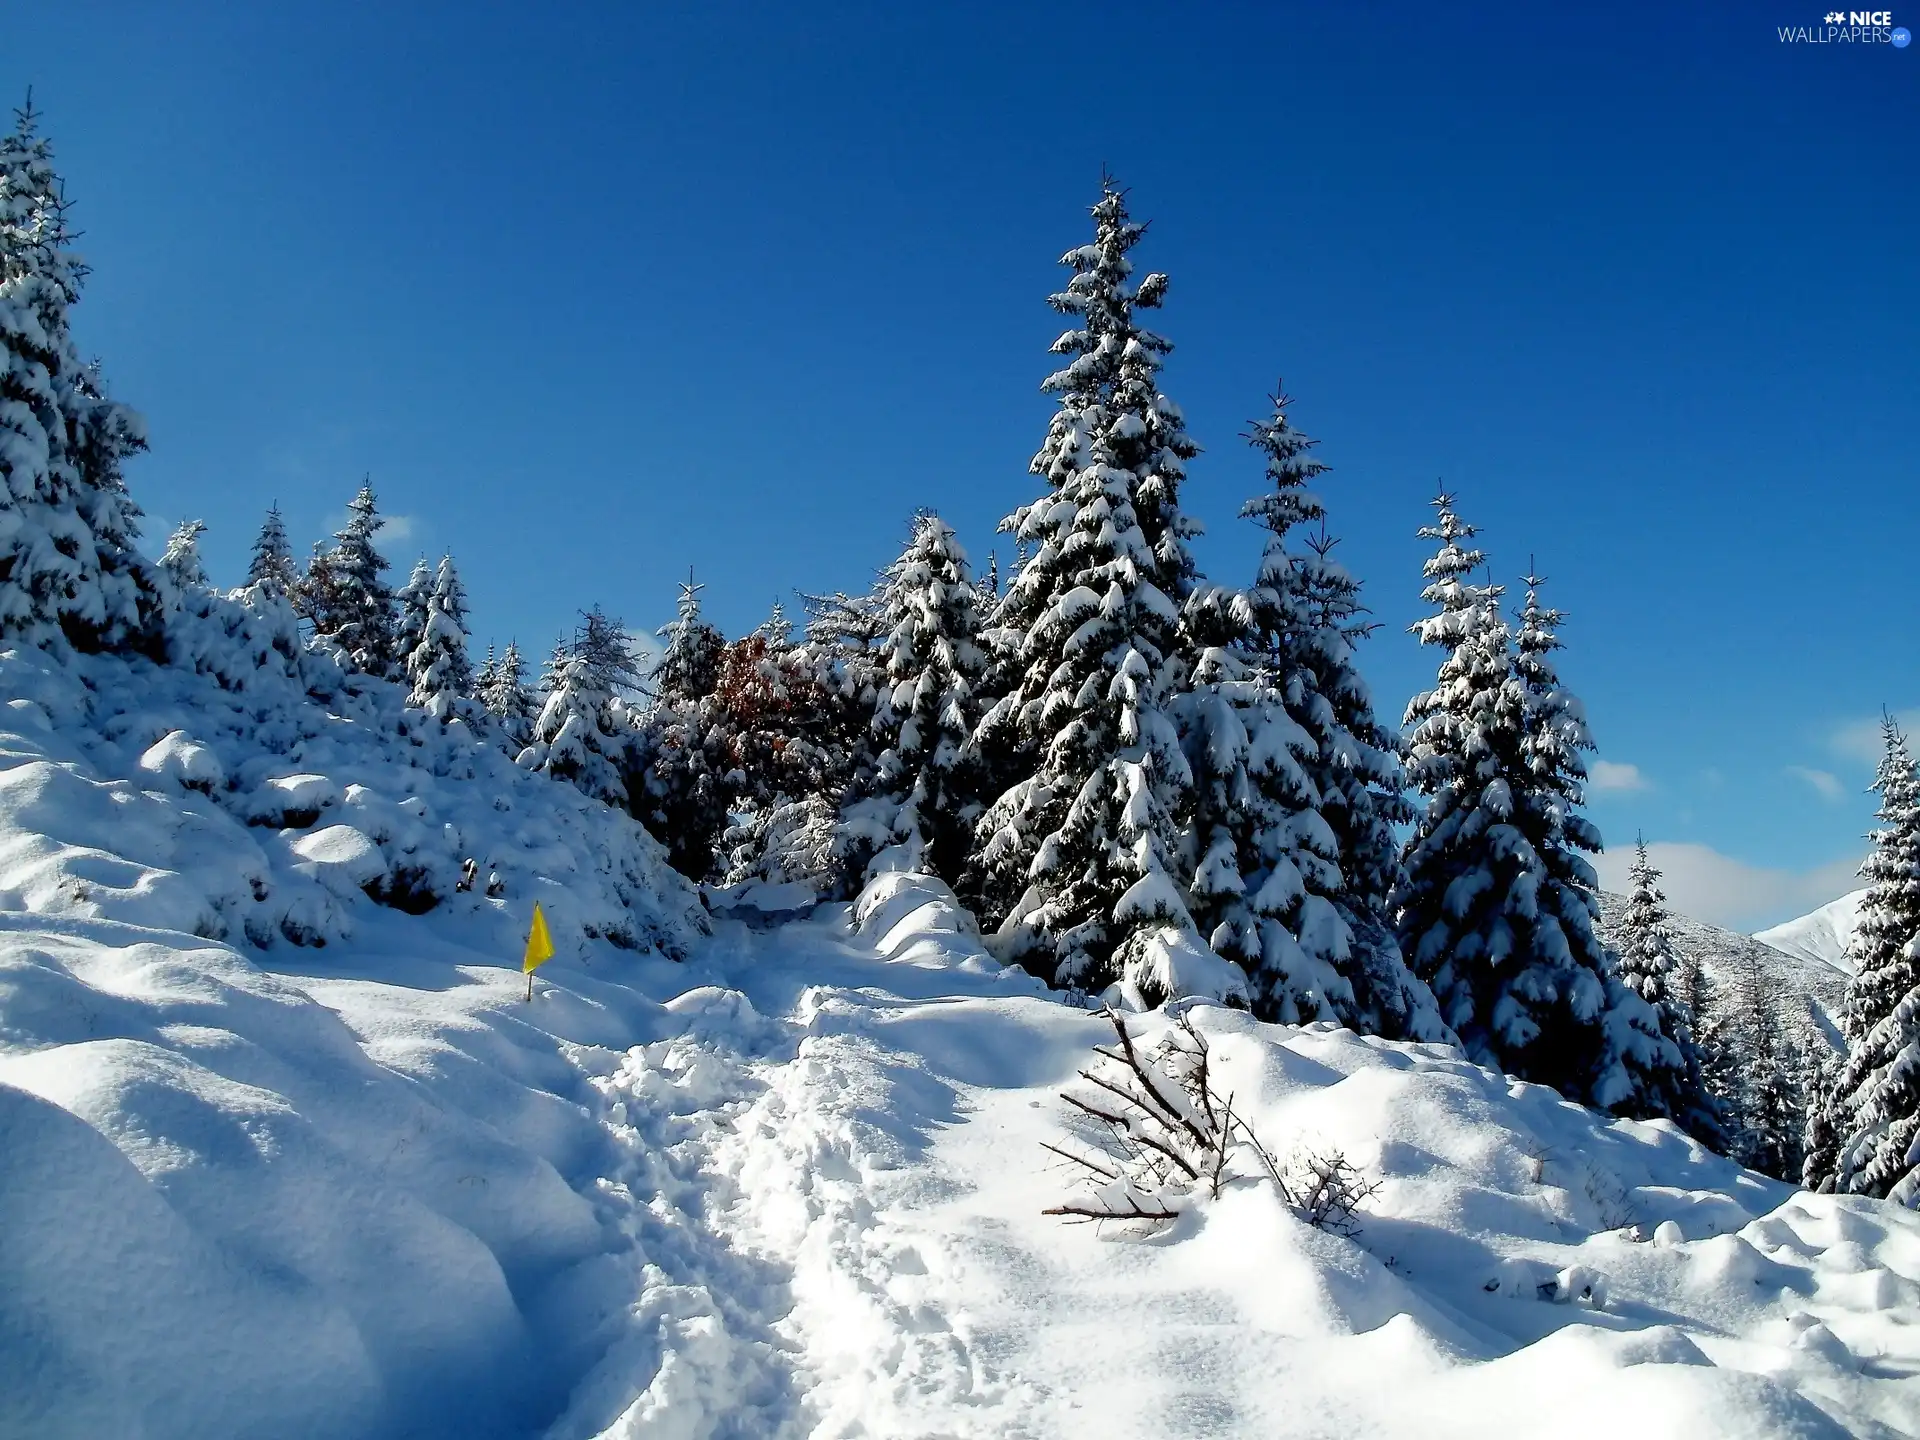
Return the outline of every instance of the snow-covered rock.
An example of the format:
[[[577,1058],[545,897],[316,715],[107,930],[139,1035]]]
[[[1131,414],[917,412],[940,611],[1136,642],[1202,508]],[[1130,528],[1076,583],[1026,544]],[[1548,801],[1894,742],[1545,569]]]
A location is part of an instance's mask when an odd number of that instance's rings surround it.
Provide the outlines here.
[[[352,893],[385,879],[389,873],[389,863],[376,843],[359,830],[345,824],[331,826],[301,837],[292,844],[292,852],[299,857],[294,869],[320,881],[341,898],[351,898]]]
[[[138,761],[140,770],[184,787],[210,793],[216,787],[224,785],[226,778],[225,770],[216,754],[206,746],[194,740],[183,730],[173,730],[143,752]]]
[[[323,812],[338,804],[341,798],[340,790],[329,776],[310,773],[272,776],[262,782],[244,802],[240,812],[249,823],[278,828],[303,828],[314,824]]]

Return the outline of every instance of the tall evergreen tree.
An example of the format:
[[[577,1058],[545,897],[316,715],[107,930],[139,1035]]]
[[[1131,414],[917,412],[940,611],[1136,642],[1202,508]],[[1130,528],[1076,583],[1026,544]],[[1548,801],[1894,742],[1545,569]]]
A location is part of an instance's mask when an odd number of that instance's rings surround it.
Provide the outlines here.
[[[1430,1040],[1450,1038],[1427,987],[1406,969],[1391,929],[1389,903],[1398,871],[1398,846],[1391,827],[1409,816],[1395,737],[1377,722],[1367,687],[1354,665],[1353,642],[1367,633],[1357,582],[1330,558],[1323,501],[1308,486],[1328,469],[1287,415],[1288,397],[1276,391],[1270,418],[1252,424],[1248,439],[1266,458],[1270,490],[1241,509],[1269,533],[1255,585],[1227,610],[1246,613],[1232,670],[1244,678],[1212,687],[1235,707],[1248,737],[1249,778],[1203,786],[1201,812],[1220,813],[1205,796],[1249,797],[1263,813],[1236,823],[1240,899],[1228,906],[1261,913],[1262,953],[1253,962],[1255,1009],[1281,1019],[1335,1018],[1366,1032]],[[1191,728],[1188,754],[1204,775],[1233,745],[1215,722]],[[1203,850],[1196,893],[1224,872],[1219,857]],[[1188,607],[1195,629],[1229,635],[1240,628],[1230,613],[1201,624]],[[1321,531],[1300,549],[1289,543],[1309,524]]]
[[[394,595],[395,623],[393,641],[394,654],[400,659],[403,674],[426,632],[433,584],[433,572],[425,557],[418,557],[407,581]]]
[[[1920,779],[1904,736],[1890,718],[1883,722],[1884,753],[1875,781],[1881,825],[1869,836],[1874,846],[1860,873],[1869,882],[1848,954],[1854,970],[1841,1020],[1850,1050],[1829,1097],[1824,1125],[1835,1139],[1830,1160],[1823,1153],[1810,1157],[1808,1180],[1824,1191],[1870,1195],[1920,1208]]]
[[[1095,239],[1062,257],[1074,277],[1051,304],[1076,321],[1051,347],[1067,362],[1044,383],[1059,403],[1045,442],[1030,466],[1048,491],[1004,522],[1028,551],[999,608],[1004,694],[982,720],[979,743],[1012,772],[1013,781],[980,821],[973,884],[989,923],[1000,925],[1005,950],[1057,984],[1097,989],[1126,974],[1145,984],[1168,934],[1194,930],[1174,872],[1193,781],[1168,704],[1187,685],[1178,613],[1195,580],[1185,541],[1197,528],[1178,510],[1178,487],[1195,447],[1174,404],[1158,390],[1158,372],[1171,345],[1139,324],[1135,312],[1160,305],[1167,279],[1155,273],[1134,285],[1129,254],[1146,230],[1129,218],[1123,194],[1109,181],[1093,211]]]
[[[917,518],[906,549],[886,574],[880,610],[886,633],[880,648],[881,670],[870,741],[877,755],[871,800],[886,840],[910,845],[926,868],[952,882],[957,881],[982,804],[968,744],[978,713],[977,690],[984,664],[976,606],[979,594],[954,531],[935,514]]]
[[[1530,566],[1513,652],[1513,669],[1522,686],[1525,719],[1522,752],[1532,804],[1528,808],[1540,815],[1539,853],[1545,858],[1562,930],[1572,945],[1575,964],[1602,976],[1605,993],[1603,1032],[1607,1047],[1592,1100],[1601,1107],[1642,1118],[1661,1116],[1706,1125],[1688,1088],[1686,1056],[1677,1042],[1664,1031],[1657,1011],[1619,977],[1618,957],[1607,950],[1594,928],[1599,916],[1597,874],[1577,852],[1596,854],[1603,848],[1599,831],[1579,813],[1587,775],[1583,753],[1594,749],[1581,702],[1561,682],[1551,656],[1563,646],[1557,632],[1564,615],[1539,601],[1544,579]],[[1676,1096],[1687,1098],[1686,1114],[1674,1115],[1669,1102]]]
[[[1619,973],[1622,983],[1653,1008],[1662,1034],[1672,1042],[1681,1059],[1679,1069],[1661,1071],[1655,1079],[1660,1091],[1654,1113],[1667,1115],[1706,1144],[1724,1145],[1725,1135],[1707,1090],[1694,1030],[1694,1017],[1690,996],[1693,986],[1675,952],[1664,895],[1659,886],[1660,871],[1652,864],[1643,839],[1637,839],[1626,913],[1622,927]]]
[[[644,776],[634,805],[638,818],[667,849],[670,863],[690,878],[702,882],[711,876],[720,839],[726,828],[734,788],[717,698],[725,641],[719,630],[704,619],[699,596],[702,587],[690,576],[680,586],[675,619],[658,632],[666,646],[648,678],[654,699],[642,730],[639,768]]]
[[[466,596],[451,555],[447,553],[438,564],[428,590],[420,635],[405,663],[405,674],[411,686],[408,703],[443,720],[452,717],[461,701],[472,695],[473,678],[468,651]]]
[[[1611,975],[1611,961],[1595,933],[1597,876],[1579,851],[1598,849],[1598,835],[1577,811],[1580,800],[1578,753],[1587,743],[1577,707],[1560,689],[1546,656],[1556,643],[1544,613],[1535,613],[1517,662],[1496,586],[1474,586],[1466,579],[1485,557],[1458,542],[1473,537],[1444,494],[1436,500],[1437,523],[1419,532],[1441,546],[1426,566],[1425,598],[1437,612],[1414,627],[1423,642],[1445,649],[1435,689],[1416,697],[1408,708],[1411,780],[1428,801],[1408,846],[1397,907],[1400,944],[1472,1058],[1601,1108],[1632,1107],[1645,1097],[1641,1064],[1662,1054],[1650,1012]]]
[[[688,580],[679,586],[675,620],[660,629],[659,636],[665,643],[661,656],[647,678],[658,705],[678,708],[710,699],[717,688],[722,654],[725,646],[724,635],[703,617],[699,595],[705,586],[695,583],[691,571]]]
[[[299,580],[282,517],[276,502],[268,511],[254,545],[247,575],[248,585],[264,585],[282,598],[292,598],[298,589]]]
[[[376,497],[370,485],[364,483],[349,506],[349,519],[330,548],[317,553],[306,582],[306,610],[317,635],[331,640],[352,666],[369,675],[390,679],[396,672],[393,597],[383,577],[390,567],[373,542],[385,522],[378,514]]]
[[[199,551],[199,540],[207,528],[204,521],[195,519],[182,522],[170,535],[159,562],[160,566],[177,590],[204,589],[209,583]]]
[[[0,635],[39,644],[61,637],[84,649],[155,648],[160,640],[166,583],[137,552],[139,510],[126,491],[121,469],[126,458],[146,447],[144,422],[132,410],[108,399],[100,373],[82,362],[69,327],[69,310],[78,301],[87,269],[72,252],[64,191],[29,98],[10,134],[0,138]]]

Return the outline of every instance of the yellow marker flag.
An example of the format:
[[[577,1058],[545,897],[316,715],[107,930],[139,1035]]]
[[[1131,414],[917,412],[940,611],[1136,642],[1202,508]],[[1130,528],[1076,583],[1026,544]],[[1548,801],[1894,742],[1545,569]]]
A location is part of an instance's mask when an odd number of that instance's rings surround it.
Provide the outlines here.
[[[541,905],[536,901],[523,959],[523,970],[528,976],[527,999],[532,999],[532,972],[555,954]]]

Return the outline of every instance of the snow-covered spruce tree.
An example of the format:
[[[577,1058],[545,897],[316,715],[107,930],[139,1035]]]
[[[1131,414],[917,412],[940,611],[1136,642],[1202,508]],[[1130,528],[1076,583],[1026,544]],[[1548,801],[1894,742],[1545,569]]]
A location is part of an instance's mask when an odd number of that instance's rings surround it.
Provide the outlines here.
[[[518,755],[530,741],[537,708],[525,681],[524,662],[515,642],[511,641],[493,666],[491,674],[484,683],[476,680],[476,697],[497,722],[503,746],[512,754]]]
[[[690,576],[680,587],[675,619],[658,632],[666,646],[648,678],[654,701],[642,724],[638,755],[644,780],[633,799],[637,817],[667,849],[670,863],[691,879],[704,882],[713,871],[718,843],[727,826],[732,784],[716,696],[726,644],[721,632],[703,618],[699,596],[702,587]]]
[[[807,620],[793,660],[814,677],[820,711],[811,724],[807,736],[823,751],[819,790],[835,806],[852,794],[869,791],[878,758],[871,727],[884,678],[883,644],[890,630],[883,595],[883,580],[865,593],[801,594]]]
[[[159,562],[160,567],[178,591],[207,588],[209,583],[199,551],[199,539],[208,529],[204,521],[194,519],[182,522],[170,535]]]
[[[1300,764],[1313,742],[1288,713],[1278,680],[1251,659],[1249,597],[1221,587],[1201,586],[1185,606],[1186,641],[1195,653],[1192,688],[1172,703],[1192,777],[1192,811],[1178,856],[1191,915],[1213,951],[1247,973],[1250,1005],[1260,1017],[1295,1024],[1322,1018],[1352,1022],[1353,988],[1338,967],[1350,954],[1348,933],[1328,897],[1341,883],[1332,838],[1317,814],[1317,799]]]
[[[435,568],[425,601],[425,611],[420,634],[405,663],[405,675],[411,687],[407,703],[442,720],[450,719],[473,690],[473,679],[468,651],[466,597],[451,555],[447,553]]]
[[[405,677],[407,665],[425,633],[433,584],[433,571],[422,555],[416,561],[407,581],[394,595],[395,623],[393,641],[394,653],[401,663],[401,674]]]
[[[1705,1124],[1688,1086],[1687,1055],[1663,1029],[1657,1010],[1620,979],[1618,957],[1606,948],[1594,928],[1599,916],[1597,874],[1575,851],[1598,853],[1602,847],[1599,831],[1578,813],[1587,777],[1583,753],[1594,748],[1581,703],[1561,683],[1551,655],[1563,647],[1557,633],[1563,614],[1540,603],[1539,592],[1545,581],[1531,566],[1514,642],[1513,666],[1522,686],[1526,714],[1522,751],[1533,798],[1544,825],[1538,845],[1559,905],[1562,931],[1571,942],[1576,963],[1601,973],[1605,988],[1607,1056],[1592,1094],[1592,1104],[1639,1118],[1673,1116],[1668,1103],[1676,1095],[1687,1097],[1688,1117]],[[1622,1081],[1631,1089],[1617,1094]]]
[[[1226,871],[1217,841],[1196,848],[1195,900],[1207,929],[1252,973],[1255,1011],[1275,1020],[1332,1018],[1365,1032],[1428,1040],[1450,1039],[1428,988],[1406,969],[1390,926],[1389,900],[1399,872],[1394,823],[1410,818],[1395,738],[1374,717],[1369,690],[1354,665],[1353,642],[1367,633],[1357,582],[1330,558],[1323,502],[1308,486],[1328,468],[1309,453],[1315,445],[1287,419],[1288,397],[1276,391],[1271,417],[1253,424],[1248,438],[1266,457],[1271,491],[1246,503],[1241,513],[1269,532],[1255,585],[1238,601],[1189,603],[1189,625],[1203,640],[1232,635],[1228,659],[1211,650],[1203,664],[1211,683],[1195,693],[1188,732],[1189,758],[1203,779],[1196,827],[1235,835],[1237,878]],[[1246,733],[1246,760],[1222,772],[1217,765],[1236,748],[1216,700],[1233,710]],[[1289,546],[1297,531],[1310,523],[1321,529],[1301,550]],[[1208,892],[1225,884],[1225,910]]]
[[[247,575],[247,584],[266,587],[283,598],[292,598],[299,588],[299,575],[293,559],[283,519],[276,502],[268,511],[254,545]]]
[[[981,818],[968,886],[1006,953],[1057,985],[1096,990],[1124,977],[1149,1001],[1176,988],[1164,970],[1198,943],[1177,876],[1182,825],[1190,808],[1192,778],[1168,705],[1189,683],[1178,616],[1195,580],[1186,540],[1199,528],[1178,510],[1178,488],[1194,446],[1176,406],[1158,391],[1158,372],[1170,344],[1139,325],[1135,311],[1160,305],[1167,280],[1155,273],[1134,285],[1129,254],[1146,229],[1129,219],[1123,194],[1109,181],[1093,211],[1095,239],[1062,257],[1074,277],[1050,303],[1078,321],[1051,348],[1067,362],[1044,383],[1059,403],[1045,442],[1030,465],[1048,491],[1004,522],[1027,552],[995,616],[1002,694],[984,717],[977,736],[984,754],[1010,769],[1015,778]]]
[[[689,580],[679,585],[675,619],[657,632],[664,644],[661,656],[647,678],[656,702],[664,706],[683,707],[709,700],[717,690],[722,654],[726,642],[721,632],[703,617],[699,593],[706,587],[695,582],[690,571]]]
[[[521,757],[521,763],[576,786],[584,793],[614,805],[626,806],[629,792],[625,773],[633,734],[619,690],[631,688],[639,679],[638,666],[626,630],[597,607],[586,613],[572,641],[559,643],[549,664],[546,697],[535,723],[532,743]]]
[[[1883,1197],[1920,1209],[1920,780],[1903,734],[1889,718],[1883,724],[1884,753],[1875,781],[1881,825],[1870,836],[1874,846],[1860,873],[1869,882],[1848,956],[1854,968],[1842,1020],[1850,1049],[1827,1104],[1826,1123],[1837,1140],[1829,1174],[1807,1177],[1823,1190]]]
[[[349,506],[349,522],[335,535],[334,545],[316,554],[305,584],[305,610],[317,636],[330,640],[351,667],[380,678],[392,678],[396,672],[393,597],[383,577],[390,566],[374,545],[374,538],[385,522],[378,514],[376,497],[370,485],[364,483]]]
[[[907,844],[922,866],[952,883],[958,879],[982,805],[968,743],[978,715],[977,690],[985,660],[979,645],[978,589],[970,577],[966,555],[949,525],[931,512],[917,518],[907,548],[886,574],[881,593],[881,617],[887,633],[880,646],[881,672],[871,722],[871,746],[877,754],[871,792],[861,803],[886,842]]]
[[[1657,1113],[1667,1115],[1698,1139],[1719,1148],[1725,1144],[1724,1130],[1708,1092],[1694,1035],[1694,1017],[1689,992],[1695,987],[1684,977],[1682,964],[1674,949],[1664,894],[1659,887],[1660,871],[1651,863],[1643,838],[1637,838],[1626,912],[1621,928],[1620,981],[1653,1008],[1662,1034],[1674,1044],[1681,1058],[1680,1069],[1660,1071],[1655,1078],[1661,1089]]]
[[[1396,910],[1402,948],[1471,1058],[1603,1109],[1637,1109],[1646,1102],[1646,1070],[1670,1053],[1649,1008],[1620,984],[1595,930],[1597,875],[1579,852],[1598,850],[1598,835],[1577,811],[1581,796],[1578,752],[1588,744],[1576,702],[1563,694],[1546,660],[1552,626],[1536,614],[1526,652],[1516,661],[1496,586],[1471,585],[1466,579],[1485,557],[1459,544],[1473,535],[1444,494],[1436,500],[1437,522],[1419,533],[1442,544],[1427,566],[1424,597],[1438,612],[1414,627],[1422,641],[1445,649],[1436,687],[1408,705],[1410,779],[1428,803],[1409,842]]]
[[[137,551],[139,511],[126,491],[121,468],[127,457],[145,448],[145,424],[133,411],[106,398],[102,376],[82,362],[69,328],[69,310],[79,299],[87,269],[71,251],[64,191],[30,102],[16,113],[16,128],[0,140],[0,636],[42,645],[61,637],[79,648],[159,651],[169,585]]]

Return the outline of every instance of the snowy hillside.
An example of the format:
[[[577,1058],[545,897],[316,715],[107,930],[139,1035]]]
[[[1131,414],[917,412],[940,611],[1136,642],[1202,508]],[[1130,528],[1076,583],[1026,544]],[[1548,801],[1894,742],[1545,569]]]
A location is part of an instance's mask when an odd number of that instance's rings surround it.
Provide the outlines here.
[[[1722,985],[1746,973],[1759,976],[1763,992],[1770,996],[1783,1015],[1804,1016],[1810,1004],[1830,1039],[1837,1044],[1838,1032],[1829,1026],[1846,994],[1846,975],[1820,959],[1774,947],[1758,936],[1747,936],[1675,914],[1668,919],[1677,950],[1699,961],[1709,977]],[[1627,904],[1624,897],[1602,891],[1600,930],[1615,944]]]
[[[1803,916],[1757,933],[1755,939],[1785,953],[1824,964],[1849,975],[1853,972],[1846,953],[1858,920],[1860,905],[1867,892],[1864,888],[1849,893]]]
[[[397,689],[236,695],[207,678],[98,658],[63,669],[27,650],[0,659],[0,1155],[0,1433],[57,1436],[1183,1436],[1527,1434],[1758,1435],[1911,1434],[1920,1400],[1920,1217],[1877,1202],[1798,1195],[1710,1155],[1666,1125],[1608,1121],[1437,1048],[1268,1024],[1210,1005],[1189,1011],[1238,1110],[1277,1155],[1342,1153],[1376,1189],[1351,1239],[1314,1228],[1250,1175],[1144,1240],[1041,1216],[1073,1183],[1042,1147],[1069,1134],[1058,1093],[1111,1029],[989,957],[938,882],[889,875],[850,906],[769,933],[707,920],[637,826],[436,721],[403,737]],[[533,898],[544,898],[560,947],[529,1006],[514,962]],[[498,898],[452,886],[466,856],[501,880]],[[1159,1012],[1130,1022],[1149,1046],[1171,1023]]]

